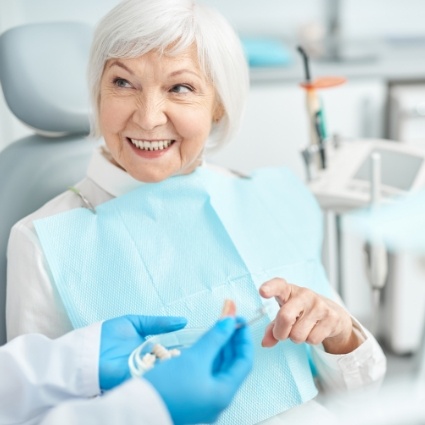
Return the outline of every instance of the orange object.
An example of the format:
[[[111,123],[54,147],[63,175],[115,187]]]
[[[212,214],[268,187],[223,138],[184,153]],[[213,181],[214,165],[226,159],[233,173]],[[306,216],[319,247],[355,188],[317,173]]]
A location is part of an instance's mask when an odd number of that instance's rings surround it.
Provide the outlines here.
[[[335,87],[345,83],[347,80],[343,77],[328,76],[326,77],[322,77],[318,78],[313,81],[307,81],[300,83],[300,86],[308,90],[322,89]]]
[[[319,156],[317,158],[317,164],[320,169],[325,169],[327,166],[327,162],[325,145],[325,141],[327,138],[327,134],[323,108],[316,90],[338,86],[345,83],[346,79],[343,77],[336,77],[330,76],[318,78],[314,80],[311,77],[309,62],[309,58],[304,48],[298,45],[297,49],[301,55],[303,60],[305,76],[305,80],[299,85],[306,90],[306,103],[309,121],[310,139],[310,144],[319,146],[318,147]],[[308,164],[310,164],[310,159],[308,159]]]

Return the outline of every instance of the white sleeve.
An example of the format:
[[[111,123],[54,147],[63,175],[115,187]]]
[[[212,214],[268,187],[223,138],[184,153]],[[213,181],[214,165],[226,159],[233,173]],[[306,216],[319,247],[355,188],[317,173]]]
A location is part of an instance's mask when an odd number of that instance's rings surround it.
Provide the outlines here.
[[[40,333],[52,338],[56,338],[65,334],[73,329],[65,308],[58,292],[33,224],[34,220],[40,219],[81,207],[81,201],[79,197],[70,191],[66,191],[51,200],[38,210],[22,219],[12,227],[9,239],[7,257],[7,290],[6,309],[7,337],[9,341],[17,336],[28,333]],[[77,185],[95,206],[112,199],[112,196],[91,180],[86,178]]]
[[[30,424],[38,422],[37,418],[43,417],[50,408],[68,400],[95,396],[99,394],[98,369],[101,324],[97,323],[87,327],[74,331],[54,341],[42,335],[31,334],[18,337],[0,348],[0,424]]]
[[[135,425],[172,425],[172,421],[165,405],[159,395],[147,381],[140,379],[132,379],[101,397],[89,400],[78,400],[64,403],[50,411],[43,419],[40,424],[43,425],[77,425],[85,423],[93,425],[114,425],[118,424]]]
[[[331,391],[350,390],[364,388],[369,389],[374,386],[379,387],[382,383],[386,373],[387,366],[385,354],[374,336],[355,319],[352,317],[353,328],[360,340],[363,340],[362,344],[350,353],[341,355],[332,354],[325,352],[322,344],[315,346],[311,346],[312,359],[317,371],[319,382],[325,391]],[[334,292],[334,300],[344,306],[344,305],[338,294]]]
[[[58,338],[73,329],[56,288],[50,275],[49,269],[33,226],[28,217],[14,225],[9,238],[8,251],[7,277],[6,321],[7,325],[7,338],[10,340],[22,334],[39,333],[52,338]]]
[[[330,354],[325,352],[322,345],[312,346],[312,355],[313,361],[316,367],[320,383],[324,389],[329,391],[350,390],[375,386],[379,387],[382,383],[386,372],[386,358],[380,346],[372,334],[360,325],[359,323],[352,319],[357,333],[363,336],[364,342],[356,349],[352,352],[347,354],[339,355]]]

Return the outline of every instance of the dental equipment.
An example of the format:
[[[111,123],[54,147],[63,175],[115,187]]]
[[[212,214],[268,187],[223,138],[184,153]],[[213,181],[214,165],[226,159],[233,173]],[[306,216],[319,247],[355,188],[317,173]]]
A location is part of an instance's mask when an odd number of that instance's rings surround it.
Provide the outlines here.
[[[419,189],[425,185],[425,150],[406,144],[383,139],[358,139],[360,140],[342,142],[334,150],[329,143],[328,157],[329,161],[328,169],[320,171],[314,180],[308,184],[323,209],[342,213],[353,209],[368,206],[371,201],[371,194],[376,190],[375,198],[379,198],[381,202],[386,202],[395,196],[402,195],[410,191]],[[381,170],[380,184],[372,191],[373,181],[371,170],[371,161],[375,153],[380,154]]]
[[[156,335],[149,338],[132,352],[128,361],[130,372],[133,377],[139,377],[152,368],[153,368],[156,362],[166,360],[181,354],[181,349],[187,348],[195,343],[203,334],[207,330],[196,328],[188,328],[164,334]],[[246,326],[250,326],[257,322],[270,312],[272,301],[270,301],[254,311],[256,312],[247,322],[236,324],[236,330]],[[225,299],[220,316],[222,318],[236,315],[236,305],[232,299]]]
[[[308,56],[304,49],[299,45],[297,49],[302,56],[303,60],[305,75],[305,84],[304,88],[306,89],[306,102],[310,123],[310,130],[311,144],[315,144],[318,145],[318,149],[320,156],[320,168],[326,168],[326,155],[324,145],[324,141],[326,137],[326,133],[323,109],[315,88],[312,83]]]
[[[381,238],[374,238],[365,244],[365,252],[367,256],[367,269],[372,291],[372,315],[371,333],[377,334],[379,327],[379,321],[381,306],[381,291],[385,285],[388,271],[387,256],[387,249]],[[378,151],[371,154],[371,161],[370,196],[371,200],[370,204],[371,208],[376,208],[379,204],[381,200],[381,155]]]
[[[153,336],[149,338],[132,352],[128,361],[131,376],[135,377],[139,377],[149,370],[154,367],[157,361],[163,361],[180,355],[182,349],[187,348],[194,344],[207,330],[201,329],[191,328],[193,329],[183,329],[173,332]],[[237,324],[235,328],[239,329],[246,326],[250,326],[258,321],[266,315],[268,310],[266,306],[263,306],[258,309],[253,317],[244,324]]]
[[[390,206],[399,199],[404,199],[412,193],[417,192],[425,187],[425,149],[415,146],[384,139],[362,139],[350,141],[342,141],[336,149],[329,143],[328,148],[328,168],[319,172],[315,180],[309,182],[309,187],[326,214],[336,214],[335,231],[339,238],[335,243],[335,247],[329,255],[336,259],[336,266],[330,271],[338,274],[336,285],[342,298],[346,301],[344,292],[349,295],[349,285],[354,285],[367,296],[372,288],[372,301],[373,311],[368,309],[371,321],[370,330],[379,336],[394,353],[405,354],[414,352],[420,344],[419,340],[424,320],[421,313],[425,305],[423,284],[425,273],[423,266],[409,251],[398,250],[396,254],[392,252],[391,240],[386,235],[384,239],[379,231],[384,222],[376,222],[371,229],[372,238],[366,246],[366,251],[369,257],[366,264],[360,256],[359,266],[364,266],[355,279],[342,270],[350,270],[352,258],[348,256],[343,257],[344,249],[348,249],[347,240],[351,241],[362,254],[366,235],[349,227],[348,216],[344,218],[344,232],[348,239],[342,240],[342,221],[338,218],[351,210],[373,206],[367,210],[373,215],[377,204]],[[392,231],[404,221],[395,221],[390,226]],[[327,237],[333,241],[332,228]],[[380,296],[385,286],[385,297]],[[407,241],[408,233],[404,232],[403,236]],[[379,301],[379,321],[377,315]]]
[[[263,306],[257,309],[254,316],[245,323],[243,324],[239,324],[235,327],[237,328],[241,328],[245,326],[250,326],[257,322],[261,319],[266,316],[268,311],[268,307],[264,305]]]
[[[316,150],[304,150],[302,154],[307,167],[307,172],[309,179],[313,179],[311,168],[311,157],[319,154],[318,168],[323,169],[327,168],[326,148],[327,134],[323,107],[322,102],[317,92],[320,89],[337,86],[345,82],[345,79],[341,77],[323,77],[313,81],[311,77],[309,58],[304,48],[298,45],[297,49],[302,56],[305,75],[305,80],[301,85],[306,91],[306,103],[309,121],[310,133],[310,146],[317,146]]]

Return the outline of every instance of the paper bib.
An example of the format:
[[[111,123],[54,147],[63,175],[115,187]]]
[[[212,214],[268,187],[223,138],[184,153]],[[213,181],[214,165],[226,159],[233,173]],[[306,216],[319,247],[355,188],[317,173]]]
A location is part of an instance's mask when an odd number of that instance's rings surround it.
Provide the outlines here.
[[[34,223],[55,283],[73,325],[78,328],[100,320],[125,314],[178,315],[188,317],[188,327],[210,327],[218,319],[225,298],[234,299],[239,314],[249,319],[264,301],[258,294],[258,287],[269,278],[281,277],[292,283],[307,287],[326,296],[330,296],[330,288],[320,261],[322,220],[318,206],[312,196],[290,172],[281,168],[260,169],[247,179],[217,173],[203,166],[190,175],[169,178],[165,182],[146,184],[124,195],[98,206],[95,215],[84,207],[39,220]],[[261,342],[265,328],[279,307],[273,300],[275,312],[252,327],[255,349],[255,362],[253,370],[230,406],[220,417],[218,424],[239,425],[254,424],[311,399],[317,394],[310,369],[305,344],[297,345],[289,341],[277,344],[274,348],[261,348]]]

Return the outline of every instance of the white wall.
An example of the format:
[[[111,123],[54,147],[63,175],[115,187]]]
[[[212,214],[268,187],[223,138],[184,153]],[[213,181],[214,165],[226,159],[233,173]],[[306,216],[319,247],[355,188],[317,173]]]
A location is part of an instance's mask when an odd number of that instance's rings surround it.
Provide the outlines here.
[[[266,32],[291,37],[297,32],[299,26],[314,21],[320,21],[324,18],[326,6],[333,2],[330,0],[202,0],[209,4],[221,10],[236,27],[243,31],[252,31],[262,33]],[[375,37],[391,35],[421,35],[425,37],[425,27],[424,23],[425,11],[425,2],[421,0],[340,0],[341,14],[343,29],[343,34],[349,38],[366,37]]]
[[[73,0],[70,2],[63,0],[0,0],[0,29],[3,31],[8,28],[28,22],[66,20],[70,21],[73,20],[91,23],[97,22],[101,16],[119,2],[119,0]]]
[[[200,0],[219,9],[242,34],[250,33],[259,34],[267,33],[289,38],[296,38],[300,27],[312,22],[322,22],[326,14],[325,7],[336,0]],[[425,0],[341,0],[341,15],[344,35],[349,38],[368,37],[378,37],[392,35],[404,36],[421,35],[425,38],[425,26],[422,18],[425,14]],[[0,0],[0,32],[14,26],[29,22],[59,20],[79,20],[93,25],[120,0],[74,0],[70,2],[63,0]],[[0,149],[18,137],[30,132],[16,120],[8,110],[0,94]],[[305,122],[299,121],[298,126],[303,128]],[[294,135],[290,134],[285,139],[292,139]],[[351,119],[348,113],[344,120]],[[354,119],[351,125],[358,125]],[[385,10],[385,19],[381,16]],[[273,104],[273,95],[269,104]]]
[[[220,10],[231,21],[241,34],[269,34],[278,35],[284,38],[296,38],[301,27],[313,22],[321,23],[325,15],[325,7],[331,0],[201,0]],[[343,26],[343,35],[348,38],[394,36],[404,37],[417,36],[425,37],[425,26],[423,20],[425,13],[425,1],[421,0],[341,0],[341,15]],[[0,0],[0,33],[9,28],[27,22],[58,20],[77,20],[93,24],[120,0]],[[30,132],[15,119],[9,111],[0,92],[0,149],[19,137]]]
[[[292,38],[300,25],[316,20],[321,21],[325,13],[325,8],[329,0],[200,0],[218,9],[241,31],[281,34]],[[425,14],[425,2],[421,0],[341,0],[342,19],[344,27],[344,34],[350,37],[366,37],[395,34],[400,35],[420,35],[425,36],[424,18]],[[65,19],[70,20],[80,20],[86,22],[96,22],[98,18],[120,1],[118,0],[0,0],[0,30],[29,21]]]

